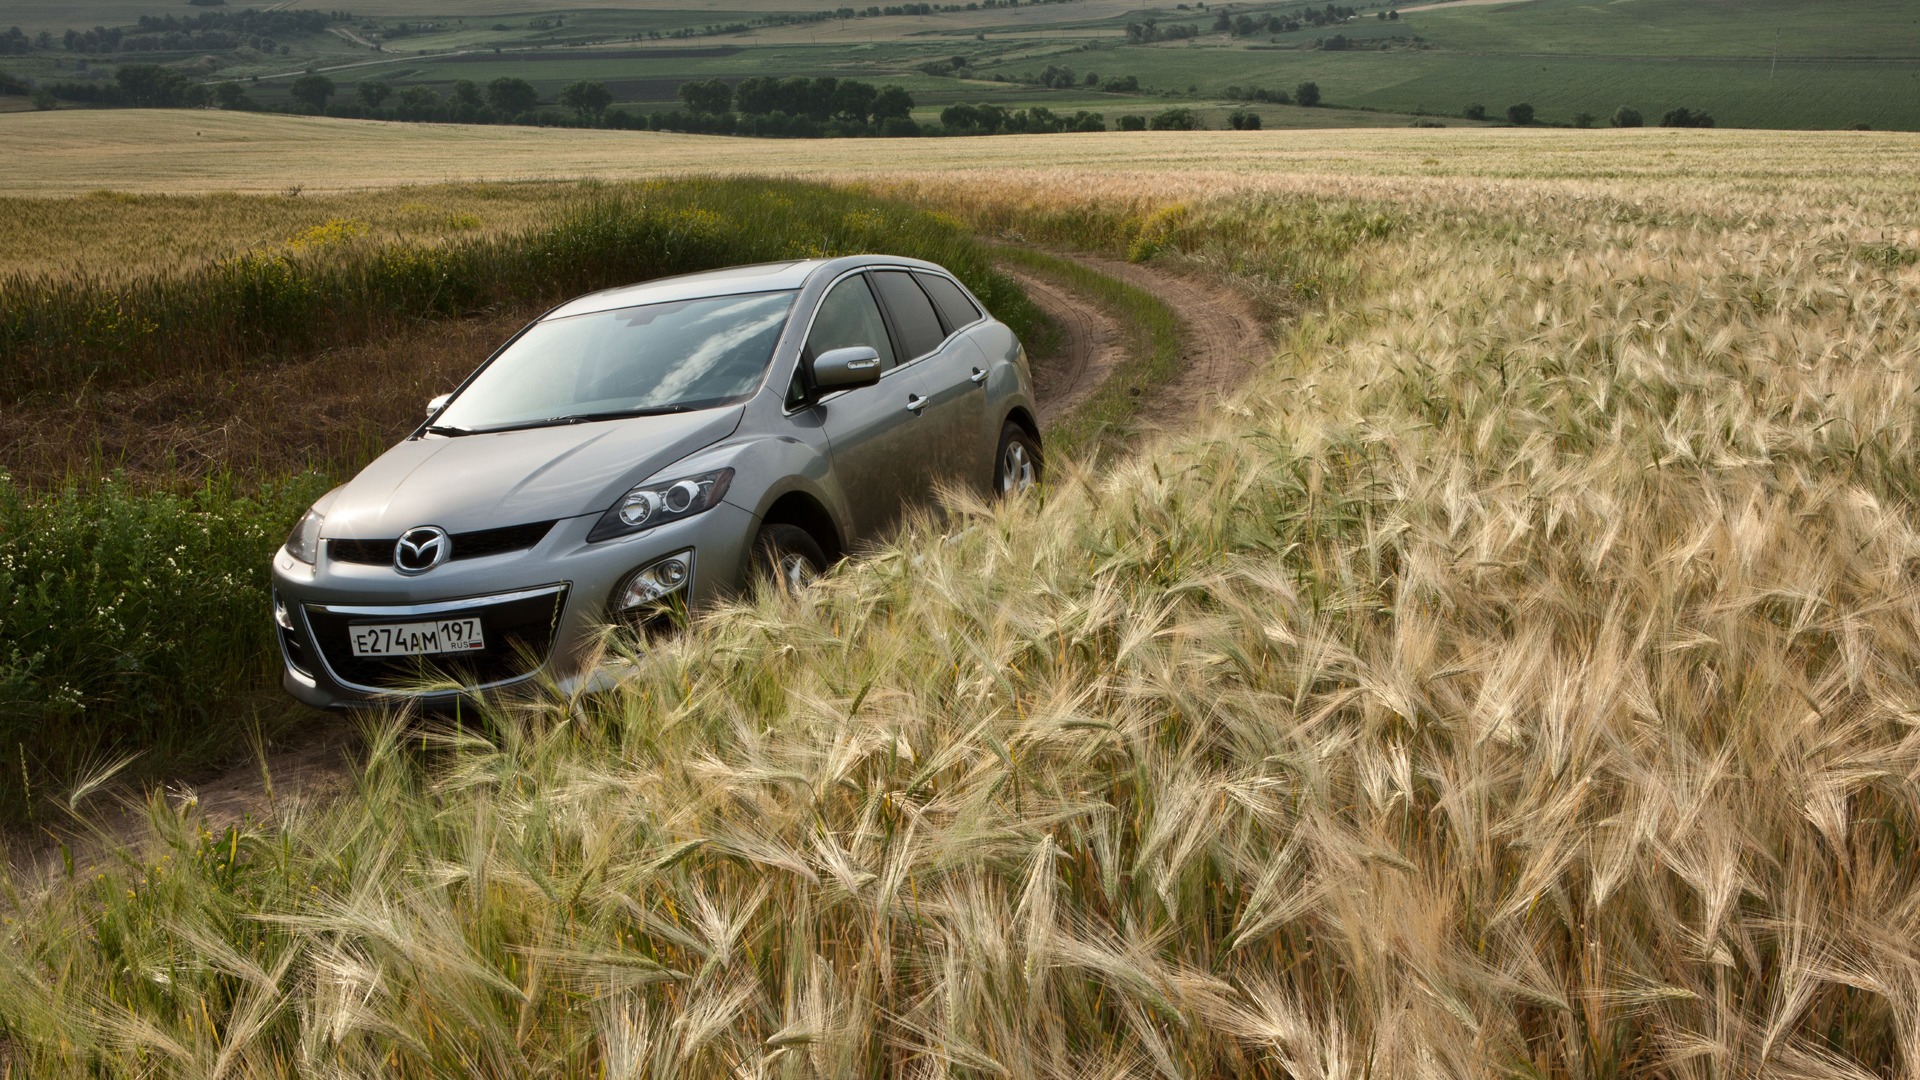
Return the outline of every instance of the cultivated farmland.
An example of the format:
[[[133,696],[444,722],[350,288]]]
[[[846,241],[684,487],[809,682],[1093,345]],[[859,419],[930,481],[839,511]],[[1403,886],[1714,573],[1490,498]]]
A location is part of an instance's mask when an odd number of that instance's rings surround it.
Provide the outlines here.
[[[551,2],[505,5],[381,4],[259,48],[205,49],[180,39],[164,50],[76,53],[56,43],[66,29],[129,26],[142,17],[181,17],[180,10],[149,0],[89,0],[81,4],[22,4],[12,16],[29,36],[45,29],[49,46],[0,58],[0,72],[60,84],[98,84],[115,64],[158,61],[206,84],[241,81],[254,101],[287,108],[291,82],[310,69],[326,73],[346,89],[369,80],[443,96],[458,79],[526,78],[551,103],[561,87],[580,79],[606,82],[618,107],[638,115],[675,108],[677,82],[756,75],[829,75],[908,86],[931,122],[944,105],[971,100],[1101,112],[1107,120],[1182,105],[1207,109],[1211,126],[1223,125],[1231,87],[1289,93],[1304,80],[1322,90],[1318,108],[1256,107],[1266,126],[1326,126],[1325,112],[1405,125],[1416,115],[1459,126],[1475,103],[1502,121],[1510,104],[1532,104],[1536,123],[1567,126],[1584,116],[1603,127],[1622,105],[1639,111],[1651,125],[1679,106],[1706,113],[1726,127],[1920,129],[1920,13],[1901,0],[1844,0],[1818,5],[1789,0],[1710,4],[1684,0],[1526,0],[1506,4],[1358,5],[1330,16],[1325,5],[1296,0],[1212,6],[1091,0],[919,10],[897,5],[834,9],[806,0],[731,0],[719,6],[621,6]],[[1099,94],[1080,81],[1087,73],[1138,80],[1133,92]],[[1042,82],[1048,66],[1072,70],[1077,80]]]
[[[152,799],[147,830],[99,871],[13,870],[0,933],[0,1058],[27,1074],[502,1075],[1880,1076],[1910,1073],[1920,1018],[1913,847],[1920,842],[1920,589],[1920,429],[1920,143],[1911,136],[1457,132],[974,139],[968,159],[902,160],[898,144],[750,145],[729,161],[881,186],[985,234],[1145,260],[1241,288],[1277,318],[1282,337],[1237,398],[1202,423],[1101,462],[1062,460],[1039,496],[993,507],[963,502],[799,597],[741,603],[644,652],[619,691],[499,712],[475,728],[375,721],[349,793],[215,831],[184,792]],[[261,189],[303,172],[316,188],[529,173],[535,144],[446,132],[440,157],[369,159],[362,126],[315,124],[262,143]],[[653,138],[579,142],[551,171],[685,168]],[[0,165],[51,191],[54,149],[43,140]],[[186,170],[142,182],[180,191]]]

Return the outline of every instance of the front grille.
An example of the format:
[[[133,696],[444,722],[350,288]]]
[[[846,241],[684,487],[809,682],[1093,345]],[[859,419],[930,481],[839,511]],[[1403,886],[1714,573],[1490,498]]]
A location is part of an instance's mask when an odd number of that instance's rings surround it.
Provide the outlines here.
[[[563,585],[488,602],[483,597],[470,603],[453,602],[426,613],[410,613],[408,608],[384,612],[377,608],[331,609],[322,604],[305,607],[306,620],[329,669],[339,681],[359,689],[402,690],[452,682],[467,688],[483,687],[518,679],[538,671],[547,661],[568,590]],[[480,618],[487,647],[478,652],[422,657],[371,658],[352,655],[351,628],[362,625],[428,621],[455,618]]]
[[[483,557],[527,549],[537,545],[553,527],[554,520],[493,529],[451,534],[450,561]],[[392,565],[397,540],[332,539],[326,542],[329,556],[333,561],[371,565]]]

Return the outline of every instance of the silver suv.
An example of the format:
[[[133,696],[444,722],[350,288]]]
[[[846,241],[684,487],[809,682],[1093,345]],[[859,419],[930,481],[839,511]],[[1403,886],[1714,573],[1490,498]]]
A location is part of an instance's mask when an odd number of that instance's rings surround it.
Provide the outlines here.
[[[1040,439],[1027,360],[1019,340],[942,267],[901,257],[860,256],[715,270],[594,293],[559,306],[511,338],[452,393],[429,404],[428,422],[309,510],[273,559],[273,604],[289,693],[321,708],[403,696],[446,697],[549,675],[577,681],[604,622],[648,618],[737,593],[757,576],[783,587],[799,584],[890,528],[904,507],[944,483],[1004,492],[1032,485],[1040,467]]]

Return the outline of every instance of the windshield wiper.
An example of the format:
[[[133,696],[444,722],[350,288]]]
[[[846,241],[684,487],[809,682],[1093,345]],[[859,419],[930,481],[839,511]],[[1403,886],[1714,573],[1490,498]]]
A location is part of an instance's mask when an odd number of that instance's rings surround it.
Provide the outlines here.
[[[620,410],[567,414],[513,426],[519,428],[555,426],[657,415],[680,413],[691,411],[693,407],[685,405],[667,405]]]
[[[428,425],[424,430],[429,433],[450,436],[488,434],[553,426],[566,426],[580,423],[689,412],[712,406],[679,405],[667,405],[620,410],[570,414],[491,427],[471,428],[437,425]]]

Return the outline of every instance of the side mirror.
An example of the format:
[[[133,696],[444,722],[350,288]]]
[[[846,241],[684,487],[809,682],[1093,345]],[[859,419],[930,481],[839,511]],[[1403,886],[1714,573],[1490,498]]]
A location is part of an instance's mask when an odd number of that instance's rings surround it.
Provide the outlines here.
[[[427,417],[430,419],[440,411],[447,403],[452,395],[448,393],[434,397],[427,403]]]
[[[881,365],[877,351],[870,346],[851,346],[827,351],[812,361],[813,382],[821,392],[874,385],[880,377]]]

